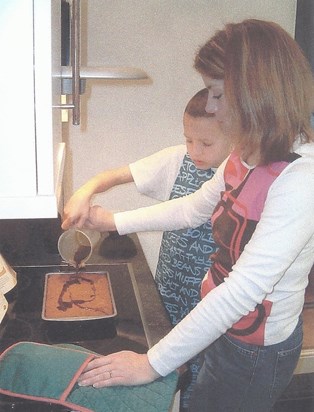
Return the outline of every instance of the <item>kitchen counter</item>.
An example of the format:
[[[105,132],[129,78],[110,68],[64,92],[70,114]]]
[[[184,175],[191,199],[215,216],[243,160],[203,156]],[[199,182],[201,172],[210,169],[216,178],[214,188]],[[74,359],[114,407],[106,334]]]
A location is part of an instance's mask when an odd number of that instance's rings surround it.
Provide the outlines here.
[[[128,263],[131,267],[136,281],[135,290],[138,295],[138,300],[140,303],[140,310],[143,321],[147,339],[150,348],[171,330],[171,324],[163,305],[158,291],[145,257],[139,241],[137,235],[133,234],[126,237],[133,242],[136,249],[136,255],[132,257],[108,258],[101,255],[98,247],[88,263],[87,268],[89,264],[107,264]],[[121,236],[122,250],[125,246],[125,237]],[[107,235],[106,234],[101,238],[106,239]],[[119,244],[119,240],[117,240],[115,244]],[[102,240],[99,245],[102,246]],[[127,250],[125,254],[129,254]]]
[[[86,323],[78,322],[54,322],[45,321],[41,316],[43,301],[44,280],[47,273],[68,272],[72,269],[62,261],[58,253],[47,254],[43,259],[43,253],[38,260],[35,254],[39,252],[30,250],[21,257],[17,265],[12,265],[12,260],[8,261],[18,274],[18,283],[17,296],[13,296],[8,312],[0,328],[0,345],[2,350],[16,342],[26,340],[51,344],[64,342],[69,343],[74,343],[101,354],[105,354],[121,350],[133,350],[140,353],[144,353],[171,330],[171,325],[158,292],[138,239],[136,235],[117,237],[114,241],[114,249],[111,250],[112,242],[108,239],[108,235],[104,234],[99,245],[81,273],[101,271],[109,273],[113,294],[117,308],[117,317],[112,319],[105,319],[103,324],[100,320],[91,320]],[[25,401],[0,396],[0,411],[10,410],[11,402],[15,410],[27,410],[32,411],[37,406]],[[64,411],[64,408],[50,404],[41,406],[40,411]],[[109,243],[109,252],[104,246]]]
[[[118,265],[127,266],[131,279],[139,310],[146,336],[148,347],[152,346],[171,330],[171,325],[156,287],[153,277],[149,268],[138,238],[136,234],[125,236],[119,236],[114,239],[114,250],[111,250],[112,242],[106,243],[108,240],[108,234],[103,234],[98,246],[87,263],[85,270],[101,270],[107,267]],[[30,239],[24,240],[19,237],[22,246],[17,247],[7,259],[7,254],[3,255],[14,268],[18,274],[28,269],[27,268],[44,266],[46,271],[53,272],[56,267],[62,271],[66,271],[70,269],[62,260],[55,246],[48,249],[43,247],[42,239],[33,235]],[[28,238],[31,231],[27,230]],[[109,255],[114,257],[104,257],[104,255]]]
[[[304,334],[303,345],[301,355],[296,369],[294,374],[299,374],[314,373],[314,266],[313,266],[309,276],[309,283],[306,290],[305,297],[305,303],[303,311],[303,328]]]

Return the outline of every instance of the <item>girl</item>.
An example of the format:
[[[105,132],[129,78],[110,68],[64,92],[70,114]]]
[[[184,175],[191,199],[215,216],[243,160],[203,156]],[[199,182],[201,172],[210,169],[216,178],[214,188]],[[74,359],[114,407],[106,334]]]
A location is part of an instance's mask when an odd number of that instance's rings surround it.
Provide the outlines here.
[[[169,230],[186,227],[195,227],[211,218],[214,239],[218,249],[212,257],[212,265],[202,283],[202,300],[192,312],[146,354],[122,352],[102,357],[91,362],[79,379],[79,385],[109,386],[141,384],[165,375],[177,368],[199,352],[204,351],[204,364],[198,378],[191,411],[233,411],[262,412],[269,411],[290,381],[301,351],[302,341],[302,324],[301,315],[309,272],[314,262],[314,221],[312,217],[314,201],[314,136],[310,124],[310,116],[313,106],[313,79],[308,63],[294,40],[278,24],[256,20],[247,20],[237,24],[229,24],[222,30],[217,32],[196,54],[195,65],[209,91],[206,111],[214,113],[224,130],[232,137],[235,149],[228,158],[218,169],[214,177],[192,195],[147,208],[115,214],[96,206],[92,207],[86,226],[100,230],[118,230],[120,234],[148,230]]]

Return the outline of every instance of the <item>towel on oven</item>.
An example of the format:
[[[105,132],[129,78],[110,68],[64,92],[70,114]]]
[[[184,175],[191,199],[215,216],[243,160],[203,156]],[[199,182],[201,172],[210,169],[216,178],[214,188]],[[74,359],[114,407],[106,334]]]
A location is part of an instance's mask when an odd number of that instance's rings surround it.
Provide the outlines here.
[[[92,387],[81,387],[76,384],[76,380],[91,359],[100,355],[75,345],[49,345],[30,342],[20,342],[9,347],[0,357],[0,393],[21,398],[59,404],[81,412],[133,412],[137,411],[154,412],[168,412],[170,408],[176,388],[178,377],[176,372],[148,384],[136,386],[120,386],[96,389]]]

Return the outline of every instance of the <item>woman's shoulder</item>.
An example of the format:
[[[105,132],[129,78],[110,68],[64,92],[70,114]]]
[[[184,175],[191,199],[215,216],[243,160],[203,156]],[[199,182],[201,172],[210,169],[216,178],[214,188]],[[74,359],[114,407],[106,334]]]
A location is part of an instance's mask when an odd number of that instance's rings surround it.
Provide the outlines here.
[[[294,152],[298,154],[300,157],[311,160],[311,159],[314,160],[314,142],[309,142],[311,143],[302,143],[304,144],[296,143],[296,144],[294,148]]]

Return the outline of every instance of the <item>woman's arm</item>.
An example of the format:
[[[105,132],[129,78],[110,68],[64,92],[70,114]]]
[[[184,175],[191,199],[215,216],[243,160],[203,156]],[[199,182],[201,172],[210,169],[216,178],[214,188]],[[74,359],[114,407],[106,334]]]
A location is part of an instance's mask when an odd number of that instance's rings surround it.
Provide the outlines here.
[[[132,361],[120,353],[115,353],[115,362],[123,359],[125,371],[129,371],[132,362],[147,365],[144,369],[135,367],[134,375],[119,371],[123,377],[123,384],[131,385],[138,376],[146,382],[151,380],[154,372],[164,376],[179,367],[213,342],[224,333],[235,323],[250,312],[266,297],[271,301],[277,292],[276,299],[284,298],[284,302],[275,323],[281,322],[274,330],[274,335],[269,339],[269,344],[275,343],[276,339],[283,340],[285,335],[292,332],[287,325],[293,328],[297,320],[307,282],[307,275],[313,263],[314,245],[314,222],[312,218],[314,199],[314,188],[312,183],[314,178],[314,166],[306,170],[297,166],[278,177],[269,192],[261,218],[252,237],[229,275],[224,282],[207,294],[199,304],[168,334],[148,351],[148,358],[142,359],[143,355],[133,354]],[[88,382],[92,384],[97,381],[102,386],[112,386],[117,384],[108,374],[100,378],[94,369],[95,374]],[[297,306],[286,304],[297,295]],[[116,363],[111,363],[111,370],[114,377]]]
[[[314,222],[312,218],[314,201],[314,167],[304,169],[295,164],[295,167],[278,177],[270,189],[261,218],[251,239],[225,281],[206,295],[193,311],[185,318],[163,339],[148,351],[148,358],[153,368],[162,375],[166,375],[207,347],[243,317],[253,310],[266,298],[272,302],[283,299],[281,306],[276,303],[278,318],[274,322],[282,322],[277,328],[273,328],[264,339],[268,339],[268,345],[286,339],[295,325],[302,307],[304,292],[307,282],[307,276],[313,263],[314,249]]]
[[[202,187],[196,192],[188,196],[171,200],[151,206],[125,212],[113,213],[99,206],[94,206],[90,208],[88,217],[84,223],[84,227],[102,232],[116,230],[121,234],[125,234],[144,231],[158,231],[171,230],[192,227],[196,227],[209,220],[213,210],[219,199],[221,187],[219,184],[219,178],[216,171],[215,176],[209,181],[204,183]]]
[[[220,197],[220,193],[224,187],[223,172],[225,162],[219,168],[212,179],[204,183],[199,190],[190,195],[160,203],[155,205],[125,212],[113,213],[99,206],[95,206],[90,208],[88,219],[85,220],[84,227],[102,232],[116,230],[121,234],[125,234],[144,231],[157,231],[172,230],[191,227],[196,227],[210,219],[212,212]]]
[[[114,218],[116,228],[120,234],[124,234],[144,231],[173,230],[192,227],[196,227],[209,220],[214,209],[220,198],[220,194],[224,187],[223,171],[224,173],[225,162],[223,162],[216,172],[212,179],[204,183],[201,188],[192,194],[187,196],[170,200],[156,205],[125,212],[115,213]]]

